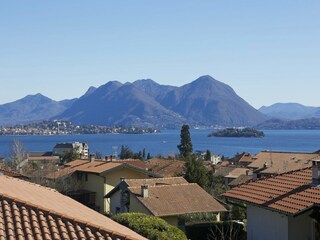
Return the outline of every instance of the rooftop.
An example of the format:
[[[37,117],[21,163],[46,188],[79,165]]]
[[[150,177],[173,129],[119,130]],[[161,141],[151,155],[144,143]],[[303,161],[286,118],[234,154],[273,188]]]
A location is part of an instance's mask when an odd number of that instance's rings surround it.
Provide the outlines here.
[[[289,215],[296,215],[305,211],[320,203],[320,187],[311,185],[312,179],[312,174],[311,167],[300,170],[298,170],[283,174],[243,184],[228,191],[223,195],[229,199],[229,200],[245,202],[245,203],[259,206],[283,213]]]
[[[92,161],[84,160],[77,160],[67,163],[65,168],[59,169],[59,171],[54,172],[48,175],[47,178],[54,179],[56,179],[73,173],[77,171],[83,172],[90,173],[102,174],[103,173],[114,169],[121,166],[126,167],[133,168],[137,169],[141,171],[145,171],[144,164],[143,162],[139,160],[128,159],[126,160],[107,161],[99,160]]]
[[[249,171],[251,171],[247,168],[241,168],[238,167],[234,168],[224,177],[229,178],[237,178],[242,175],[248,175],[246,174],[248,170]]]
[[[145,239],[136,233],[89,208],[62,194],[52,189],[43,187],[32,183],[2,175],[0,175],[0,238],[3,239],[109,239]]]
[[[198,185],[194,183],[183,183],[179,184],[148,186],[148,197],[141,197],[141,187],[128,187],[129,191],[134,194],[137,199],[155,216],[173,216],[185,214],[189,213],[206,212],[222,212],[227,210],[209,194]]]
[[[315,159],[320,157],[320,154],[314,153],[285,152],[262,151],[256,155],[251,158],[255,161],[248,165],[249,168],[257,168],[255,169],[262,168],[266,163],[266,168],[259,173],[272,174],[279,174],[296,170],[304,168],[311,166],[312,162],[311,160]]]
[[[146,162],[146,166],[148,169],[148,170],[158,174],[164,177],[174,177],[180,175],[184,172],[185,161],[178,160],[174,160],[162,159],[155,158],[147,161]]]

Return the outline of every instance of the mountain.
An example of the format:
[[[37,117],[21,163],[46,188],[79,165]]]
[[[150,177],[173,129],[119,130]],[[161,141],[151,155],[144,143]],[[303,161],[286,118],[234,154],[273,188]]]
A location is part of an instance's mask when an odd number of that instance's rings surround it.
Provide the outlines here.
[[[307,118],[305,119],[292,120],[274,119],[270,119],[266,121],[255,126],[256,128],[266,130],[315,130],[315,129],[319,130],[320,128],[320,118]]]
[[[192,125],[211,126],[215,125],[226,126],[252,126],[265,121],[267,117],[255,109],[235,93],[231,87],[208,76],[203,76],[190,83],[179,87],[159,84],[150,79],[146,79],[138,80],[132,83],[127,83],[123,84],[117,81],[110,81],[99,87],[91,87],[78,99],[59,101],[55,101],[40,94],[29,96],[12,103],[0,105],[0,124],[12,124],[54,119],[67,120],[80,125],[131,125],[149,127],[156,127],[179,128],[184,122]]]
[[[161,127],[165,124],[174,126],[182,124],[184,120],[181,116],[169,110],[162,106],[153,98],[144,91],[137,87],[137,83],[129,83],[123,84],[113,81],[101,86],[89,95],[85,94],[68,109],[64,112],[56,117],[63,120],[68,120],[80,124],[113,125],[128,125],[151,126],[157,126]]]
[[[296,103],[277,103],[270,106],[264,106],[259,109],[260,112],[270,117],[275,118],[291,120],[303,119],[308,118],[316,117],[320,117],[320,108],[318,107],[311,107]]]
[[[167,93],[165,97],[159,102],[165,107],[181,115],[191,124],[208,125],[241,126],[250,126],[264,121],[268,118],[259,112],[238,96],[230,86],[216,80],[210,76],[203,76],[190,83],[175,89]]]
[[[59,101],[55,101],[38,93],[34,95],[29,95],[23,98],[13,102],[0,105],[0,125],[16,124],[32,122],[46,120],[64,111],[72,105],[75,100],[76,99]]]

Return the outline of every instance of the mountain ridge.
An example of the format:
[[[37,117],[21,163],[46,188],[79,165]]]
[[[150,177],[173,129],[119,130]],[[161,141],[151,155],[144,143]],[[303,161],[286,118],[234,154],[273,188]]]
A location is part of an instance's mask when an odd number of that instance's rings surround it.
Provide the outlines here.
[[[162,85],[150,79],[142,79],[131,82],[123,83],[116,81],[110,81],[98,87],[89,87],[87,91],[80,97],[71,101],[55,101],[49,98],[45,101],[43,96],[37,107],[42,109],[42,111],[36,110],[32,118],[32,111],[29,111],[30,119],[38,120],[44,120],[44,117],[51,119],[58,119],[71,121],[80,125],[86,124],[105,125],[130,125],[166,128],[177,128],[186,123],[191,125],[212,126],[218,125],[223,126],[251,126],[265,121],[267,117],[255,109],[238,95],[230,86],[213,78],[208,75],[204,75],[191,82],[180,87],[166,85]],[[35,99],[24,109],[31,109],[31,104],[35,109]],[[52,112],[49,106],[53,107]],[[2,112],[0,112],[0,121],[1,117]]]

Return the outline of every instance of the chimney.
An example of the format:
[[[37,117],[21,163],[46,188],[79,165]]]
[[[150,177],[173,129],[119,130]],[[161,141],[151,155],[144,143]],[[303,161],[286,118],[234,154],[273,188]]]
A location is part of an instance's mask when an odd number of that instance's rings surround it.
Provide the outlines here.
[[[89,157],[90,162],[94,162],[95,160],[95,155],[94,154],[90,154]]]
[[[143,198],[147,198],[148,196],[148,185],[147,184],[143,184],[142,186],[141,184],[141,195]]]
[[[318,186],[319,184],[320,186],[320,159],[316,159],[318,160],[312,160],[312,185]]]
[[[120,182],[121,182],[125,181],[125,177],[120,177]]]

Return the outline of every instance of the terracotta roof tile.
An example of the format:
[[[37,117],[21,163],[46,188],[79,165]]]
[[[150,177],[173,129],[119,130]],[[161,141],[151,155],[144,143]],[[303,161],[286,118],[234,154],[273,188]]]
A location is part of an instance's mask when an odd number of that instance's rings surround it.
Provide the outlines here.
[[[146,184],[149,186],[169,185],[178,184],[184,184],[189,183],[182,177],[170,177],[168,178],[158,178],[140,179],[127,179],[125,180],[129,187],[139,187],[144,184]]]
[[[57,192],[57,191],[21,180],[1,175],[0,180],[0,239],[81,239],[108,239],[108,234],[112,240],[119,239],[145,239],[136,233],[89,208],[88,208],[72,199]]]
[[[266,163],[267,168],[261,171],[261,173],[270,174],[279,174],[292,171],[297,170],[311,166],[312,161],[310,160],[320,157],[320,154],[314,153],[310,153],[288,152],[281,152],[263,151],[252,157],[253,162],[247,166],[250,168],[257,168],[255,169],[262,168]]]
[[[97,160],[90,162],[92,161],[84,160],[77,160],[70,162],[66,165],[67,167],[60,169],[59,170],[54,172],[47,175],[47,178],[52,179],[56,179],[73,173],[77,171],[91,173],[95,173],[100,174],[107,171],[111,170],[122,165],[131,166],[139,168],[144,171],[145,170],[143,162],[139,160],[129,159],[127,160],[107,161]]]
[[[259,205],[277,211],[293,215],[297,214],[311,207],[316,204],[320,204],[320,187],[314,186],[311,183],[312,175],[311,168],[306,168],[308,169],[299,170],[269,178],[259,180],[241,185],[230,190],[223,195],[231,200],[236,200],[245,202],[249,204]]]
[[[185,165],[185,161],[178,160],[174,160],[162,159],[155,158],[147,161],[146,162],[146,166],[148,169],[148,170],[158,174],[164,177],[174,177],[180,175],[184,172]]]
[[[188,213],[205,212],[221,212],[226,210],[222,205],[209,194],[198,185],[194,183],[183,183],[185,184],[166,185],[162,185],[152,186],[148,187],[148,197],[143,198],[141,195],[141,187],[128,187],[129,191],[134,194],[137,198],[153,215],[158,216],[172,216],[184,214]]]

